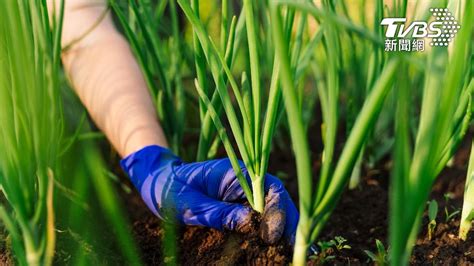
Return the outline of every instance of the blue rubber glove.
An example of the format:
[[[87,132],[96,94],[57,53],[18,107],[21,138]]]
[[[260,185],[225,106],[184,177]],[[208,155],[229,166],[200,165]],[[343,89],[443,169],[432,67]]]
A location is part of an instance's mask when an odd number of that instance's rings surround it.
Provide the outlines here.
[[[206,226],[220,230],[226,229],[246,233],[252,224],[252,208],[239,204],[245,199],[245,195],[238,181],[228,158],[192,163],[184,163],[168,149],[158,146],[147,146],[122,160],[121,165],[141,195],[146,204],[154,214],[164,220],[169,213],[174,213],[175,219],[183,224]],[[290,243],[294,243],[294,237],[299,216],[296,208],[280,180],[272,175],[266,175],[265,180],[266,205],[259,231],[262,239],[270,244],[277,242],[283,234]],[[245,167],[241,164],[244,175],[250,180]]]

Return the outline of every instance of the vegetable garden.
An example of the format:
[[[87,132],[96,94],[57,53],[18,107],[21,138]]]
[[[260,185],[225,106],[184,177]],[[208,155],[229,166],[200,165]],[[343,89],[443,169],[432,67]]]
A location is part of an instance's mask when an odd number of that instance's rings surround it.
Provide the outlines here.
[[[162,222],[149,211],[118,165],[119,158],[91,121],[70,86],[61,65],[61,53],[68,49],[61,44],[64,1],[52,12],[48,12],[46,0],[1,1],[0,35],[0,262],[7,265],[118,264],[199,264],[313,265],[328,264],[425,265],[474,265],[474,152],[472,118],[472,96],[474,85],[474,2],[465,0],[410,1],[406,0],[340,1],[283,0],[259,1],[140,0],[110,1],[104,12],[112,12],[117,26],[128,41],[141,69],[172,151],[189,162],[229,157],[250,206],[259,214],[265,207],[264,173],[273,173],[282,180],[298,207],[300,216],[295,239],[283,239],[275,245],[265,244],[254,230],[246,234]],[[433,21],[431,10],[449,9],[461,26],[449,46],[430,46],[427,38],[422,52],[388,52],[386,45],[386,28],[379,23],[385,18],[405,18],[409,21]],[[241,163],[247,168],[250,180],[242,174]]]

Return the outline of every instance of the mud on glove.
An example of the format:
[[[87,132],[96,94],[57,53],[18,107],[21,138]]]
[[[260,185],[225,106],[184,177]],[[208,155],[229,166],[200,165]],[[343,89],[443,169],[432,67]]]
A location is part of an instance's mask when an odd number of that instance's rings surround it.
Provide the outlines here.
[[[140,193],[145,203],[155,215],[165,220],[168,213],[173,213],[174,218],[182,224],[206,226],[220,230],[225,229],[243,232],[247,231],[252,222],[252,209],[239,203],[245,200],[245,195],[238,181],[228,158],[192,163],[185,163],[168,149],[156,145],[145,147],[123,159],[121,163],[122,168],[127,172],[132,182]],[[260,229],[260,237],[269,244],[277,242],[283,234],[290,243],[294,243],[294,237],[299,216],[296,208],[280,180],[274,176],[266,174],[264,186],[266,197],[266,205]],[[248,173],[241,162],[243,174],[250,180]]]

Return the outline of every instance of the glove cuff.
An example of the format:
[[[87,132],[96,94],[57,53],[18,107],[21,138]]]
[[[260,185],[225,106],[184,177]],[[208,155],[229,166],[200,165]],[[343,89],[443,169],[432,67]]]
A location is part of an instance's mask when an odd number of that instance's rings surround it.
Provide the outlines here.
[[[172,153],[169,149],[156,145],[150,145],[143,148],[129,155],[120,161],[121,168],[127,173],[131,181],[138,190],[141,191],[141,187],[144,181],[149,175],[153,175],[163,167],[180,160],[177,156]]]

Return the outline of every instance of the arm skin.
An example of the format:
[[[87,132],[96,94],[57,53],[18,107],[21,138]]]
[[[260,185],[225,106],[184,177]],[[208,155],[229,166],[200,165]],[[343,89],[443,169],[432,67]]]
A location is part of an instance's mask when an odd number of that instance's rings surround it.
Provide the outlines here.
[[[65,10],[62,41],[63,48],[75,41],[72,46],[62,54],[63,63],[67,75],[74,89],[96,124],[101,129],[118,152],[123,157],[137,151],[146,146],[157,145],[164,147],[168,147],[166,139],[157,118],[156,113],[143,76],[127,42],[114,27],[110,14],[106,15],[96,27],[81,39],[79,39],[95,25],[100,19],[107,7],[106,0],[70,0],[65,2]],[[49,7],[52,15],[54,0],[48,0]],[[57,11],[59,6],[59,1],[55,1]]]

